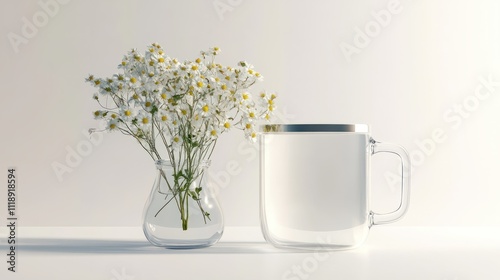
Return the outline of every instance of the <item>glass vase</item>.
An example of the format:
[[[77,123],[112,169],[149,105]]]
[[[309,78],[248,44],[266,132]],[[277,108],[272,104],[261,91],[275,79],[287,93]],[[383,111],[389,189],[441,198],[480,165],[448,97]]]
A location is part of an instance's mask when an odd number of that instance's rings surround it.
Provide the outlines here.
[[[181,171],[174,168],[169,161],[157,160],[156,165],[157,170],[155,181],[145,207],[143,217],[143,232],[150,243],[156,246],[175,249],[207,247],[213,245],[221,238],[223,231],[223,217],[221,209],[210,187],[206,182],[208,175],[207,170],[211,161],[203,161],[197,166],[193,167],[191,171],[187,169]]]

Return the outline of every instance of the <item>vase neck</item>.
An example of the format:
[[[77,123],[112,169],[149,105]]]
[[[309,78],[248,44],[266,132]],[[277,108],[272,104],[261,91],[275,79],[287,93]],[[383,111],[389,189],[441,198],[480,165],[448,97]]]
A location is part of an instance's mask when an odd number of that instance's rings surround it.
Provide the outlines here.
[[[173,169],[175,164],[178,168],[178,166],[184,166],[186,165],[181,162],[179,163],[174,163],[174,164],[169,160],[160,159],[155,161],[156,168],[160,170],[164,170]],[[194,167],[204,169],[209,168],[211,164],[211,160],[209,159],[203,159],[196,165],[198,166],[191,166]]]

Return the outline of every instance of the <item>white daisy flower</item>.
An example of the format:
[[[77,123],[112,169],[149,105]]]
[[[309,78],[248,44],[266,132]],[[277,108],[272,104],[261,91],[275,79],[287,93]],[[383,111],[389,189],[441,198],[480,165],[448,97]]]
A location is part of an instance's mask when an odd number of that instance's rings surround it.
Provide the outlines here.
[[[256,142],[257,140],[257,132],[254,130],[247,130],[249,131],[245,131],[245,138],[250,141],[252,142]]]
[[[197,113],[203,117],[207,117],[212,115],[214,113],[214,109],[215,109],[213,105],[208,103],[204,103],[199,105],[198,104]]]
[[[206,136],[211,139],[216,139],[220,136],[221,132],[221,131],[220,127],[215,126],[211,126],[208,130],[207,128],[207,134]]]
[[[136,117],[137,113],[135,108],[134,107],[122,106],[119,110],[119,117],[122,121],[126,122],[130,122]]]
[[[119,128],[119,123],[118,119],[110,118],[108,121],[106,129],[109,131],[111,131],[118,130]]]
[[[223,122],[222,122],[220,127],[221,129],[221,133],[224,132],[225,132],[229,131],[232,125],[230,120],[228,119],[227,119]]]
[[[136,116],[135,121],[135,125],[140,129],[145,132],[149,132],[151,130],[152,124],[152,117],[150,113],[146,112],[141,112]]]
[[[171,139],[171,146],[173,150],[177,150],[181,148],[183,143],[182,137],[179,135],[174,135]]]

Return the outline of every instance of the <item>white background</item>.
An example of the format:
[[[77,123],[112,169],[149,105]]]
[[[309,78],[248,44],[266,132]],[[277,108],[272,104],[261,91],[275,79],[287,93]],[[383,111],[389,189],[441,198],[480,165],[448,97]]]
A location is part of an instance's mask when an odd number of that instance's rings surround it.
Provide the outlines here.
[[[491,86],[491,92],[482,87],[480,98],[473,96],[482,79],[500,82],[500,1],[417,0],[337,1],[192,0],[186,1],[40,1],[54,3],[47,12],[37,1],[19,1],[4,1],[0,12],[1,120],[0,172],[6,180],[7,168],[16,167],[18,177],[18,215],[22,226],[140,226],[143,205],[153,182],[154,164],[135,142],[119,134],[107,134],[59,180],[53,168],[54,163],[66,164],[70,153],[90,143],[82,131],[98,126],[91,113],[98,107],[91,98],[95,90],[83,81],[89,73],[102,77],[111,76],[125,53],[132,48],[142,49],[154,42],[160,43],[168,55],[182,59],[195,59],[201,51],[215,45],[223,49],[218,61],[233,66],[241,59],[252,63],[265,79],[253,91],[264,89],[277,92],[279,111],[285,122],[306,123],[369,123],[374,139],[404,145],[414,158],[411,205],[406,217],[394,225],[415,226],[500,226],[500,191],[498,180],[500,129],[500,85]],[[245,142],[242,135],[236,131],[222,136],[213,159],[212,178],[219,182],[219,196],[228,226],[258,226],[258,151]],[[397,165],[393,158],[377,155],[373,161],[373,209],[382,212],[396,208],[399,193],[386,175],[396,173]],[[389,10],[396,11],[380,25],[375,18]],[[0,191],[0,205],[6,205],[6,186],[4,182],[4,191]],[[347,56],[341,47],[348,45],[357,51]],[[237,163],[238,169],[229,175],[226,165]],[[442,134],[435,143],[429,142],[435,133]],[[0,219],[5,220],[7,211],[1,210]],[[35,29],[26,26],[35,24]]]

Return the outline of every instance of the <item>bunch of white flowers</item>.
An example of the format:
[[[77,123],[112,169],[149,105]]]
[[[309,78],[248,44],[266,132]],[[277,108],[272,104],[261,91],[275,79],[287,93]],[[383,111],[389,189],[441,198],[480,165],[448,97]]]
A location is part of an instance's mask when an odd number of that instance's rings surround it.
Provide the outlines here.
[[[99,90],[94,97],[103,109],[94,112],[95,118],[104,120],[107,131],[118,131],[135,138],[154,160],[167,158],[174,167],[186,167],[178,170],[185,170],[197,167],[202,161],[210,158],[217,139],[220,135],[234,127],[243,130],[245,138],[256,141],[256,122],[263,119],[269,120],[275,108],[276,95],[262,92],[256,98],[246,90],[264,77],[245,61],[239,62],[236,67],[223,66],[215,62],[215,57],[221,50],[216,47],[201,52],[200,56],[193,61],[182,62],[166,55],[160,45],[155,43],[147,47],[144,55],[134,48],[124,56],[118,67],[123,73],[116,74],[109,78],[97,78],[90,74],[86,80]],[[182,192],[190,182],[185,182],[174,189],[174,193]],[[162,152],[157,145],[157,141],[162,143],[167,157],[162,156]]]
[[[256,82],[262,80],[262,75],[253,69],[252,65],[244,61],[239,62],[236,67],[224,66],[215,63],[214,58],[221,50],[216,47],[201,52],[201,56],[193,61],[180,62],[167,56],[158,44],[152,44],[143,55],[133,48],[122,60],[118,67],[123,73],[114,75],[110,78],[97,78],[92,75],[85,79],[99,90],[94,96],[104,110],[94,111],[95,118],[105,120],[107,131],[120,131],[137,139],[156,160],[162,158],[155,148],[155,139],[160,136],[170,157],[172,152],[186,145],[205,146],[210,145],[223,133],[234,127],[242,129],[246,137],[252,140],[256,139],[256,122],[261,119],[269,119],[275,108],[276,95],[262,92],[256,99],[246,90]]]

